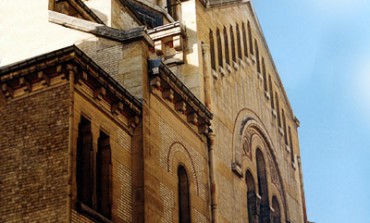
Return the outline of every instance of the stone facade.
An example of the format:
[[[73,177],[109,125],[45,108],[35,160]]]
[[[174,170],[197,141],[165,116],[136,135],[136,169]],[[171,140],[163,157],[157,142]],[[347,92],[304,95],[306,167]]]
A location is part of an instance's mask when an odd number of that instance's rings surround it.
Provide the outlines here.
[[[39,1],[29,8],[20,1],[10,3],[31,18],[16,25],[28,26],[16,35],[30,35],[29,41],[18,39],[13,41],[6,35],[9,45],[1,48],[0,87],[0,150],[0,222],[144,222],[276,222],[307,223],[297,129],[299,122],[292,110],[250,1],[208,1],[88,0]],[[17,57],[12,54],[13,47],[25,49]],[[5,13],[9,20],[15,16]]]

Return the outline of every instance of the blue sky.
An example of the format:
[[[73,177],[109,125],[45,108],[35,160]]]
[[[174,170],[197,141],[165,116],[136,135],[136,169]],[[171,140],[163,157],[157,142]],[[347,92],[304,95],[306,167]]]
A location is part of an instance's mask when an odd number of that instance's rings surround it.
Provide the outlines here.
[[[301,153],[302,157],[307,209],[309,220],[319,223],[359,223],[370,222],[368,215],[370,210],[370,0],[301,0],[297,1],[287,0],[274,1],[268,0],[254,0],[253,3],[266,39],[294,111],[301,123],[299,130]]]

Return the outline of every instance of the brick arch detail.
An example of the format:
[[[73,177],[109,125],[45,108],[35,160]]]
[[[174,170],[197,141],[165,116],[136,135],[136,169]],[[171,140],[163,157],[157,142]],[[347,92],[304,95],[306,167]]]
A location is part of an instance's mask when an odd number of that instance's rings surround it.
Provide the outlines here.
[[[260,148],[264,156],[266,168],[269,168],[270,176],[269,176],[272,183],[276,188],[279,191],[282,204],[281,208],[283,208],[284,214],[288,218],[288,214],[285,188],[283,183],[282,178],[281,172],[278,164],[276,161],[276,156],[274,152],[273,148],[275,148],[271,139],[262,121],[255,112],[249,109],[245,108],[245,109],[240,110],[234,123],[233,135],[232,148],[233,167],[237,166],[241,170],[245,172],[247,167],[243,167],[243,157],[248,157],[250,161],[255,163],[254,154],[257,148],[252,148],[252,139],[258,137],[263,144],[263,148]]]
[[[189,171],[188,175],[190,179],[189,180],[194,182],[195,184],[196,189],[196,193],[199,197],[199,186],[198,181],[197,172],[195,168],[194,162],[187,148],[180,142],[176,142],[172,143],[168,151],[166,161],[166,167],[168,172],[173,173],[174,173],[174,170],[177,171],[177,168],[180,164],[184,166],[187,171]],[[181,162],[179,163],[174,163],[174,158],[176,153],[181,153],[185,155],[186,156],[186,160],[181,160]]]

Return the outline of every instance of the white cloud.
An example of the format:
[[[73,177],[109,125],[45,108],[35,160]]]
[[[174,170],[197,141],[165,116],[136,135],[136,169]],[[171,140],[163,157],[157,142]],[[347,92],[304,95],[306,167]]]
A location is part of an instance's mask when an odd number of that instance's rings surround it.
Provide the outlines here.
[[[357,115],[361,115],[361,118],[365,121],[370,125],[370,55],[364,55],[359,58],[353,65],[353,73],[349,73],[347,77],[348,81],[347,89],[347,93],[350,97],[348,98],[351,100],[350,104],[353,108]]]
[[[355,13],[361,10],[367,5],[369,5],[369,1],[368,3],[367,0],[306,0],[306,4],[310,6],[316,11],[327,16],[334,16],[334,17],[354,14]]]

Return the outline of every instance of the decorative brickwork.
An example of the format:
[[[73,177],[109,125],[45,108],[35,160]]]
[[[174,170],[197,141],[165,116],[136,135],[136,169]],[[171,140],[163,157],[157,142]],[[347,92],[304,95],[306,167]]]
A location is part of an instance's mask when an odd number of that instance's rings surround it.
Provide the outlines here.
[[[161,145],[160,160],[161,166],[165,168],[170,172],[174,169],[172,160],[175,153],[180,151],[188,157],[188,159],[193,166],[187,168],[191,168],[191,173],[196,184],[197,193],[202,199],[206,200],[207,195],[206,190],[207,192],[207,185],[201,184],[199,179],[203,179],[204,168],[201,156],[196,149],[192,148],[188,143],[184,141],[182,137],[175,132],[170,126],[168,126],[164,120],[160,119],[159,124],[160,134],[162,143]]]

